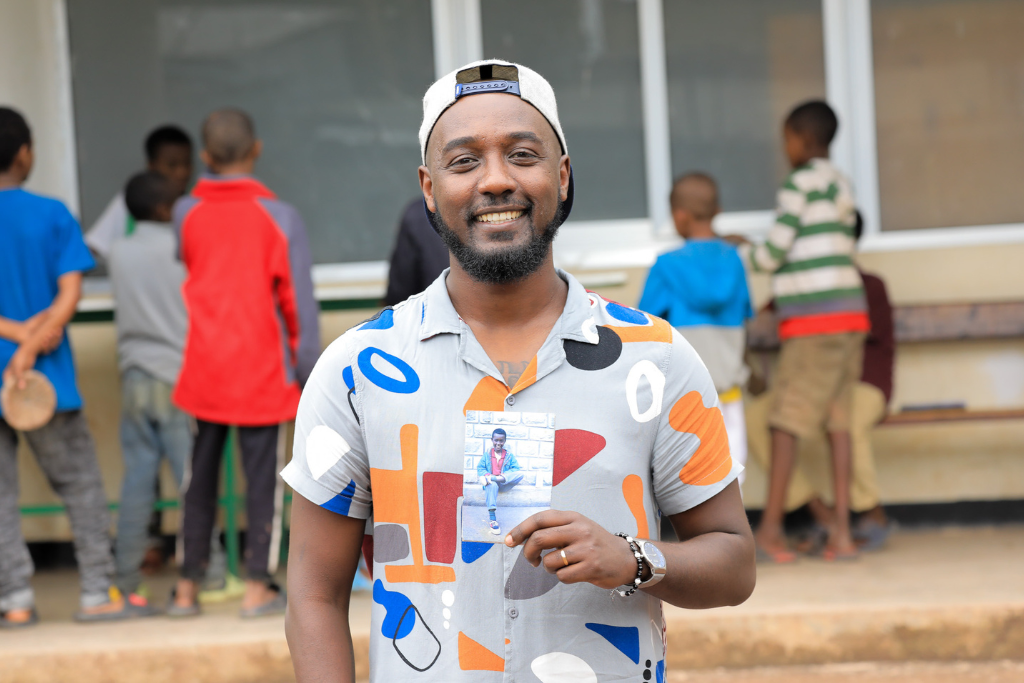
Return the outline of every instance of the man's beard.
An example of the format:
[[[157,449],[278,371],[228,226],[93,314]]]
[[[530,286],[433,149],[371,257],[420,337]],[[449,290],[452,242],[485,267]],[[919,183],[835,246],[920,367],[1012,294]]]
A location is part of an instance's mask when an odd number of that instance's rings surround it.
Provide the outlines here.
[[[539,233],[533,223],[532,206],[527,209],[532,231],[531,239],[524,244],[496,250],[486,253],[477,250],[471,245],[460,240],[458,236],[447,224],[438,212],[427,211],[429,220],[463,270],[476,281],[491,284],[508,284],[524,279],[538,270],[548,255],[550,247],[564,218],[564,203],[560,199],[553,219]],[[470,221],[470,234],[475,229]]]

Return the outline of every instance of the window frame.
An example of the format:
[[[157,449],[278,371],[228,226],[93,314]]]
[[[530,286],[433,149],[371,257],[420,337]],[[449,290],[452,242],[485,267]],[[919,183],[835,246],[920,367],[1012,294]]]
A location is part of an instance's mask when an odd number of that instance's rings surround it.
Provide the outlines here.
[[[826,95],[843,123],[833,146],[833,159],[852,179],[866,224],[860,248],[865,251],[893,251],[1024,242],[1024,223],[890,231],[881,231],[880,217],[870,0],[822,0]],[[671,225],[667,201],[671,180],[671,143],[666,64],[663,0],[636,0],[639,26],[647,216],[631,219],[569,222],[560,231],[556,256],[560,266],[585,269],[650,265],[657,254],[678,242]],[[469,61],[483,58],[480,0],[431,0],[435,74],[439,77]],[[79,172],[75,142],[70,45],[66,0],[54,0],[54,35],[60,51],[57,79],[63,118],[67,123],[65,193],[73,210],[77,209]],[[387,276],[387,260],[315,265],[314,281],[319,284],[363,283]],[[723,232],[736,232],[756,239],[764,236],[773,223],[774,211],[770,208],[760,211],[726,212],[716,218],[716,227]]]

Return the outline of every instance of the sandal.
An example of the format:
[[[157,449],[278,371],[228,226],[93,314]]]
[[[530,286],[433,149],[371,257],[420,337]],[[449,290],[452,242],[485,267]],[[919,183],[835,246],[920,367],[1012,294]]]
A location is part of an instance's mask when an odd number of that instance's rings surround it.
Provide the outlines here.
[[[816,557],[821,555],[827,546],[829,531],[827,527],[818,523],[815,523],[804,532],[800,541],[796,547],[798,553],[812,557]]]
[[[244,619],[255,618],[280,614],[284,614],[287,606],[287,597],[283,588],[276,584],[272,583],[268,586],[278,594],[275,597],[267,602],[252,608],[244,609],[240,610],[240,617]]]
[[[860,550],[864,552],[870,552],[880,550],[884,547],[891,532],[891,523],[883,525],[873,520],[863,520],[854,526],[853,533],[854,540],[858,543]]]
[[[14,609],[3,612],[0,612],[0,628],[5,629],[17,629],[26,628],[35,625],[39,620],[36,607],[25,609]],[[26,610],[29,614],[28,618],[23,620],[13,620],[11,617],[12,613],[26,612]]]
[[[182,607],[176,604],[176,587],[171,589],[167,605],[164,612],[166,616],[174,618],[182,618],[198,616],[201,614],[201,609],[197,599],[191,605]]]
[[[848,562],[857,560],[860,556],[860,552],[856,549],[850,550],[840,551],[831,546],[827,546],[822,553],[822,558],[827,562]]]
[[[798,559],[796,554],[790,551],[786,550],[771,551],[763,548],[762,546],[755,544],[756,560],[757,564],[775,564],[782,565],[795,563]]]
[[[90,612],[80,609],[73,617],[74,621],[81,623],[91,623],[117,621],[155,616],[159,611],[151,606],[145,598],[135,593],[124,596],[122,603],[122,607],[118,610],[110,612]]]

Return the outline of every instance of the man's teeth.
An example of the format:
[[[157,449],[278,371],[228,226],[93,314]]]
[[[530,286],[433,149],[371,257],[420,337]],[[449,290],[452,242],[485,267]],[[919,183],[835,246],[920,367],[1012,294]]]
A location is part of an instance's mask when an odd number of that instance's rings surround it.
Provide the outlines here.
[[[477,221],[489,223],[498,223],[510,221],[517,219],[523,215],[524,211],[507,211],[505,212],[497,212],[484,214],[476,217]]]

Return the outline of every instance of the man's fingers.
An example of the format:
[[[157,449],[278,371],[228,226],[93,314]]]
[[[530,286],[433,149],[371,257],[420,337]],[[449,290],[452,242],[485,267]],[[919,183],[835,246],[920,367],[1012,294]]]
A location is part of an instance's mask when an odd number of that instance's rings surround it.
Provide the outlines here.
[[[509,532],[505,539],[506,546],[513,547],[521,544],[535,532],[540,529],[569,524],[576,519],[577,513],[554,510],[545,510],[529,517]]]
[[[523,544],[523,553],[527,560],[536,567],[543,551],[550,549],[559,550],[573,543],[577,538],[571,525],[562,526],[541,529],[533,533]]]

